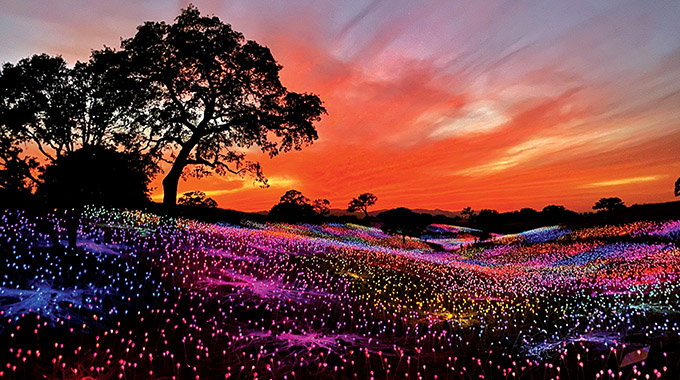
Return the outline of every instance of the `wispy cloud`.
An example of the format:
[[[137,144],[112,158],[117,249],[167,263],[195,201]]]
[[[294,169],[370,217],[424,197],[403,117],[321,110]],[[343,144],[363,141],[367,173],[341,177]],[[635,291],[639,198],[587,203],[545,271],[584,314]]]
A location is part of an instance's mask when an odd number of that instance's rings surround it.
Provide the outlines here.
[[[430,122],[435,128],[429,135],[430,138],[440,139],[460,135],[483,133],[489,133],[510,120],[510,118],[497,109],[493,103],[486,101],[467,105],[461,111],[461,115],[449,117],[440,115],[437,119]]]
[[[610,187],[620,186],[622,185],[639,184],[657,181],[668,177],[668,175],[651,175],[647,176],[642,176],[626,178],[603,181],[586,184],[581,187],[585,188]]]
[[[460,170],[454,174],[466,176],[478,176],[493,175],[499,172],[525,164],[531,163],[535,166],[545,165],[553,161],[563,160],[573,156],[601,149],[604,146],[609,145],[624,137],[613,135],[604,131],[594,131],[589,133],[572,136],[540,136],[532,137],[521,143],[507,148],[501,157],[484,164]]]

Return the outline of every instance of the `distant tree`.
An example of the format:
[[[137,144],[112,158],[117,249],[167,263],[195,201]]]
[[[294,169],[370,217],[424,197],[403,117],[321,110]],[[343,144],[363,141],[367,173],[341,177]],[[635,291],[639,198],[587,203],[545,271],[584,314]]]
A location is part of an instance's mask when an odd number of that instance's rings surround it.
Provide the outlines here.
[[[460,214],[467,222],[470,225],[475,222],[477,215],[473,209],[469,206],[467,206],[460,211]]]
[[[483,215],[481,216],[488,215],[497,215],[499,214],[497,210],[493,209],[482,209],[481,211],[480,209],[479,215]]]
[[[330,203],[331,202],[326,199],[316,199],[313,203],[313,208],[316,214],[317,214],[322,217],[328,216],[330,213]]]
[[[545,206],[542,210],[543,213],[559,213],[567,211],[567,209],[562,205],[547,205],[549,206]]]
[[[428,224],[428,220],[421,214],[419,214],[407,208],[402,207],[382,212],[377,216],[382,222],[381,229],[385,232],[390,234],[399,235],[402,237],[402,242],[405,242],[405,236],[420,237]]]
[[[74,249],[76,241],[76,230],[82,208],[86,205],[97,205],[113,207],[129,207],[134,208],[142,206],[149,202],[148,193],[148,188],[154,168],[153,163],[133,153],[122,153],[102,147],[86,147],[61,156],[52,164],[46,167],[41,176],[41,182],[37,190],[37,195],[50,207],[66,213],[69,232],[69,246]]]
[[[474,219],[475,213],[475,212],[469,205],[461,210],[461,215],[467,219],[470,220]]]
[[[282,195],[280,199],[280,203],[289,203],[299,205],[309,204],[310,199],[306,197],[300,192],[296,190],[292,189],[287,191],[284,195]]]
[[[539,227],[540,212],[532,208],[522,208],[521,210],[501,214],[503,221],[503,230],[498,232],[510,232],[523,231]]]
[[[548,205],[543,208],[540,214],[539,220],[546,224],[550,224],[561,223],[569,220],[573,218],[578,214],[571,210],[566,209],[564,205]]]
[[[675,183],[675,192],[674,190],[675,196],[680,196],[680,179],[679,177]]]
[[[525,216],[534,216],[539,212],[532,208],[521,208],[523,209],[519,210],[519,214]]]
[[[475,219],[475,223],[477,227],[486,231],[493,230],[497,228],[500,223],[500,219],[499,214],[497,210],[487,209],[481,209]]]
[[[355,198],[354,198],[349,202],[348,206],[347,211],[351,213],[355,212],[360,211],[364,213],[366,218],[368,218],[368,214],[367,209],[372,206],[377,202],[378,198],[374,194],[370,193],[364,193]]]
[[[269,216],[272,220],[290,223],[297,223],[307,221],[315,220],[317,215],[313,206],[308,202],[310,202],[309,198],[305,197],[302,193],[296,190],[288,190],[280,199],[279,203],[273,206],[269,212]]]
[[[206,208],[217,208],[217,202],[213,199],[207,196],[204,192],[200,191],[185,192],[178,200],[178,204],[185,206],[193,207]]]
[[[605,210],[610,211],[618,209],[621,209],[626,207],[624,203],[620,198],[616,197],[611,197],[607,198],[602,198],[598,201],[597,201],[593,207],[594,210]]]
[[[314,125],[325,111],[320,99],[315,95],[288,91],[281,83],[279,77],[280,66],[273,57],[269,49],[253,41],[246,41],[242,35],[216,17],[203,17],[197,8],[190,5],[172,23],[158,22],[147,22],[137,28],[136,36],[122,41],[120,53],[125,54],[125,63],[120,65],[121,72],[145,85],[153,95],[153,99],[140,109],[141,113],[151,115],[147,135],[155,136],[153,152],[172,165],[163,180],[163,204],[171,208],[176,204],[178,181],[183,176],[223,175],[229,173],[252,176],[266,187],[267,182],[259,163],[246,160],[244,150],[256,146],[271,157],[293,149],[298,150],[317,139],[317,132]]]

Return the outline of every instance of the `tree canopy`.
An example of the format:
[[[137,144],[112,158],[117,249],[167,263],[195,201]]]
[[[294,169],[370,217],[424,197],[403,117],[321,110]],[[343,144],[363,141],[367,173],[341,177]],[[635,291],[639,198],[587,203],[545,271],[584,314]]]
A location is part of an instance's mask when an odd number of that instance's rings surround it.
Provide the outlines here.
[[[497,210],[491,209],[481,209],[478,214],[475,218],[475,225],[479,228],[487,232],[492,231],[497,229],[500,223],[500,215]]]
[[[94,53],[88,62],[77,62],[73,68],[69,68],[61,57],[54,57],[43,54],[20,60],[17,64],[5,63],[0,72],[0,154],[0,188],[13,191],[31,191],[41,182],[35,173],[42,163],[52,164],[61,158],[80,149],[88,149],[92,147],[117,148],[130,152],[144,149],[139,143],[139,126],[145,122],[143,117],[135,112],[135,102],[146,92],[133,81],[118,77],[109,69],[114,62],[114,54],[108,50]],[[26,146],[32,146],[39,156],[28,155],[24,150]]]
[[[51,165],[47,166],[41,176],[42,182],[38,188],[38,195],[45,200],[48,206],[65,209],[76,208],[91,204],[96,205],[119,207],[139,207],[149,201],[148,194],[148,185],[150,181],[150,172],[148,168],[152,163],[133,153],[122,153],[101,147],[85,147],[60,157]]]
[[[475,212],[469,205],[461,210],[461,215],[468,220],[473,220],[475,216]]]
[[[596,202],[592,209],[597,210],[605,210],[610,211],[618,209],[621,209],[626,207],[624,203],[620,198],[616,197],[610,197],[608,198],[602,198]]]
[[[675,183],[675,188],[674,192],[675,196],[680,196],[680,178],[678,178]]]
[[[347,211],[351,213],[359,211],[363,212],[366,218],[369,216],[367,211],[368,207],[372,206],[377,202],[378,198],[374,194],[370,193],[362,193],[358,197],[354,198],[349,202],[348,206]]]
[[[77,229],[82,208],[86,205],[95,205],[124,208],[139,208],[149,203],[148,190],[153,164],[148,158],[134,153],[124,153],[100,146],[89,146],[62,155],[43,169],[37,189],[38,199],[50,208],[59,210],[65,218],[65,223],[70,248],[76,248]],[[53,239],[54,244],[59,244],[58,239]]]
[[[326,199],[316,199],[312,204],[312,206],[316,214],[323,217],[328,216],[330,213],[330,203],[331,202]]]
[[[259,163],[246,160],[245,150],[256,147],[271,157],[293,149],[298,150],[317,139],[317,134],[314,124],[325,111],[321,101],[316,95],[289,91],[281,84],[279,77],[280,66],[273,57],[269,49],[253,41],[246,41],[243,35],[215,17],[202,16],[196,7],[189,6],[170,24],[163,22],[147,22],[139,26],[135,36],[123,41],[121,53],[126,57],[121,72],[143,84],[151,94],[144,111],[149,115],[147,136],[155,143],[153,152],[172,165],[163,180],[164,204],[170,206],[175,204],[179,179],[184,175],[199,176],[231,173],[241,175],[250,175],[266,187],[266,180]]]
[[[191,192],[186,192],[179,198],[178,203],[181,205],[190,207],[211,208],[217,208],[217,202],[213,199],[207,196],[207,194],[201,191],[193,191]]]
[[[388,233],[402,236],[402,241],[405,241],[406,236],[420,237],[429,222],[428,217],[403,207],[401,207],[382,212],[377,216],[382,222],[381,229]]]
[[[280,197],[280,203],[287,203],[299,205],[309,204],[310,199],[306,197],[300,192],[296,190],[292,189],[289,190]]]
[[[281,196],[279,203],[273,206],[269,213],[270,219],[289,223],[308,222],[316,222],[329,214],[330,210],[330,202],[325,199],[318,199],[311,203],[309,199],[297,190],[291,189]]]

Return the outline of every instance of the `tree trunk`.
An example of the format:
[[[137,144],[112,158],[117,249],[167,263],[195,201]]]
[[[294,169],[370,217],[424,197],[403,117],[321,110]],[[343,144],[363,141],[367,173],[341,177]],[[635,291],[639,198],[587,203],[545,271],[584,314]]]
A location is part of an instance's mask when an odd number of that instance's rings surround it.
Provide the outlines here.
[[[177,166],[177,162],[175,162],[172,168],[164,178],[162,182],[163,186],[163,205],[168,209],[174,209],[176,205],[176,200],[177,196],[178,186],[179,179],[181,175],[181,169],[178,174],[173,172],[174,168]]]
[[[77,249],[77,245],[78,229],[80,225],[80,219],[81,211],[79,207],[76,207],[73,209],[65,212],[65,221],[67,233],[68,248],[75,251]]]
[[[186,167],[190,153],[197,144],[202,136],[199,136],[195,133],[192,137],[183,144],[181,149],[174,162],[171,169],[162,181],[164,194],[163,199],[163,204],[167,210],[173,210],[176,208],[176,204],[178,188],[178,183],[184,168]]]

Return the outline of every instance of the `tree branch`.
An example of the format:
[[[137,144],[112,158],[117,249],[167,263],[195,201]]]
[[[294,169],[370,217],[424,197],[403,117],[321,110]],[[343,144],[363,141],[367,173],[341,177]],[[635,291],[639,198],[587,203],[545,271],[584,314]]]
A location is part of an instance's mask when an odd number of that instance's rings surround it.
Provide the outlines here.
[[[226,164],[217,160],[211,161],[213,162],[200,158],[196,158],[192,159],[187,159],[187,164],[196,165],[204,165],[209,167],[213,169],[220,167],[233,174],[239,175],[247,169],[247,166],[237,170],[232,169]]]
[[[53,162],[57,160],[51,155],[47,153],[40,142],[40,140],[35,138],[33,138],[33,141],[37,144],[39,151],[51,161]]]
[[[178,108],[182,117],[178,119],[188,128],[192,131],[196,131],[196,127],[192,124],[187,121],[192,117],[186,110],[183,103],[179,99],[177,95],[172,86],[166,83],[162,84],[167,88],[169,93],[170,93],[170,97],[172,101]]]

